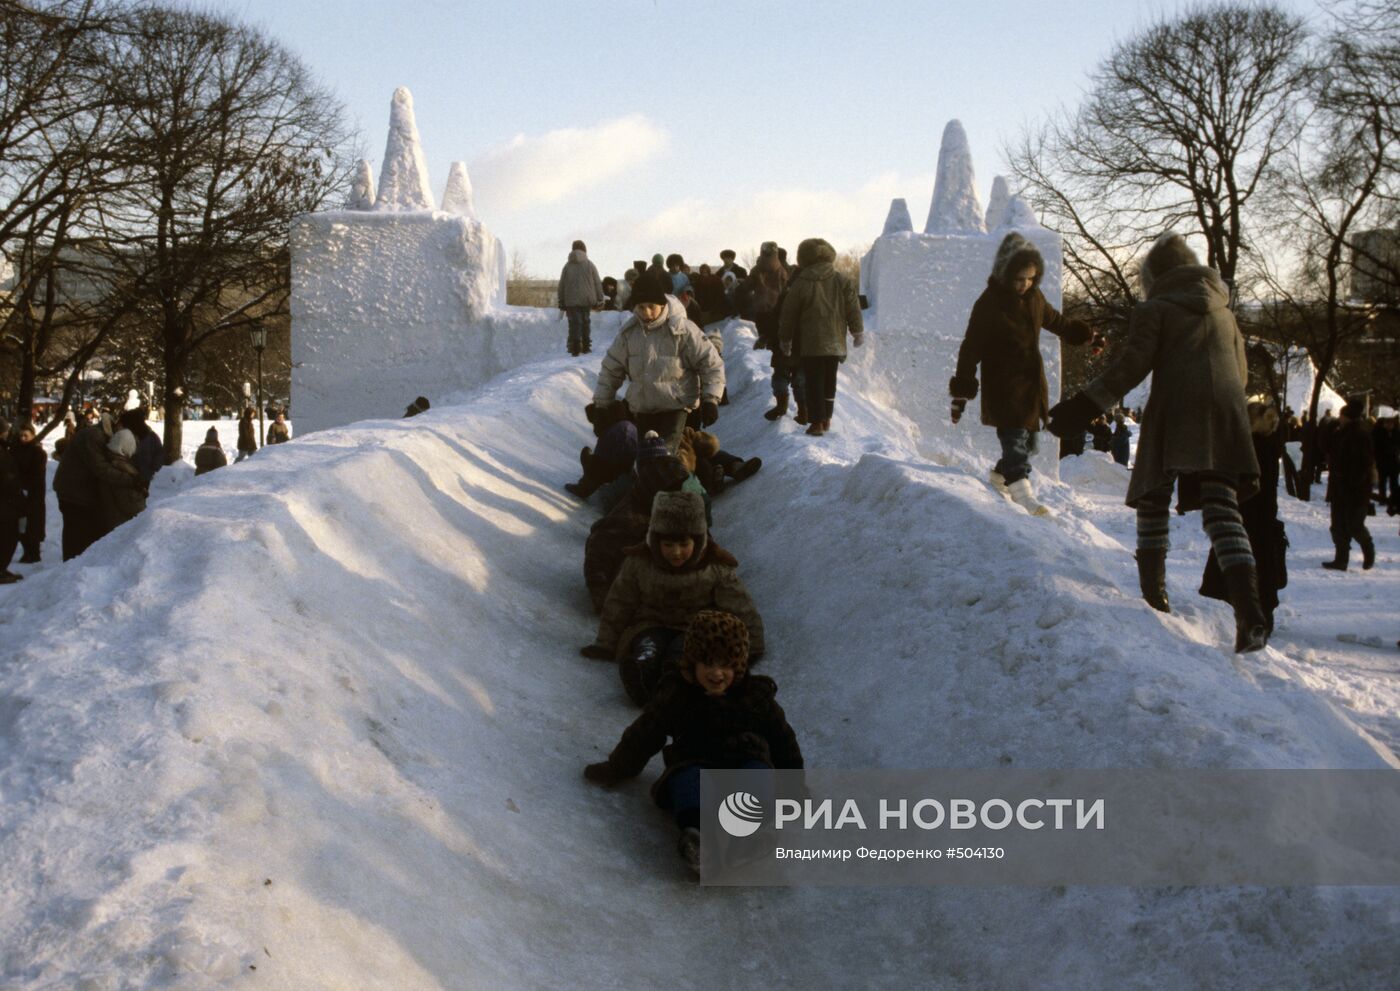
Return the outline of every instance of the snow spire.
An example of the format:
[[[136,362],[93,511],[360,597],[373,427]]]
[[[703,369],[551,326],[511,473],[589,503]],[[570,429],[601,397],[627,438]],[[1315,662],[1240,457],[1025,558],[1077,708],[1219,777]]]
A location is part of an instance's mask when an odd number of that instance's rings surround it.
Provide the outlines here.
[[[1029,229],[1039,228],[1040,225],[1032,208],[1020,195],[1009,197],[1002,226],[1023,231]]]
[[[389,130],[375,209],[386,211],[405,211],[432,210],[434,206],[427,170],[414,117],[412,97],[407,87],[400,87],[393,93]]]
[[[373,179],[372,166],[368,160],[362,159],[358,161],[355,177],[352,183],[351,191],[345,205],[346,210],[369,210],[373,208],[375,200],[375,191]]]
[[[934,191],[925,233],[985,233],[982,213],[975,186],[975,178],[968,139],[961,123],[955,119],[946,125],[941,142]]]
[[[882,235],[898,233],[913,232],[912,220],[905,198],[895,198],[891,202],[883,230]]]
[[[472,219],[476,219],[472,186],[464,162],[452,162],[442,202],[441,210]]]
[[[985,215],[985,229],[989,232],[999,229],[1006,225],[1006,217],[1010,193],[1005,177],[999,175],[994,178],[988,204]]]

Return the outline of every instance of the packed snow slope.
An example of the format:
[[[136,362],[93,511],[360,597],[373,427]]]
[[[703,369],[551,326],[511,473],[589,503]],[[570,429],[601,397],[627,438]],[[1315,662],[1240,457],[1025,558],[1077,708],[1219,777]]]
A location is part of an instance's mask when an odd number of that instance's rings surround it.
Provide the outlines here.
[[[596,363],[563,359],[529,366],[421,417],[315,433],[185,484],[72,563],[39,571],[4,593],[0,637],[0,986],[6,989],[615,988],[1373,988],[1400,972],[1400,915],[1393,889],[704,889],[684,877],[668,820],[646,797],[657,768],[615,791],[586,784],[580,768],[607,752],[632,716],[613,667],[577,656],[595,628],[580,572],[584,537],[598,510],[562,492],[575,470]],[[833,434],[815,443],[792,422],[768,424],[767,354],[751,352],[752,330],[736,322],[726,329],[731,401],[717,427],[728,450],[765,458],[762,472],[715,503],[716,539],[735,553],[770,631],[765,660],[811,765],[830,767],[1391,767],[1395,755],[1275,650],[1238,659],[1225,650],[1231,627],[1224,606],[1199,601],[1161,617],[1138,600],[1125,539],[1097,525],[1112,512],[1060,484],[1045,493],[1057,516],[1037,520],[1005,502],[963,466],[932,461],[870,367],[879,336],[845,366]]]

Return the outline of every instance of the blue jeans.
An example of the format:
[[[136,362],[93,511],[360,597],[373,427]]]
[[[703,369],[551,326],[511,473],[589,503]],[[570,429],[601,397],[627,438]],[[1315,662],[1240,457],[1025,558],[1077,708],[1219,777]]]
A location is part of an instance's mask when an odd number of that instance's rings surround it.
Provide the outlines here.
[[[995,466],[995,470],[1001,474],[1008,485],[1029,476],[1032,470],[1030,458],[1038,451],[1038,432],[1022,428],[997,428],[996,432],[1002,448],[1002,456]]]
[[[701,771],[706,768],[715,769],[718,765],[705,763],[688,765],[678,770],[668,778],[659,797],[662,807],[670,810],[678,827],[682,829],[689,827],[699,828],[700,820]],[[729,769],[748,770],[772,770],[771,765],[761,760],[749,759]],[[767,807],[771,805],[771,795],[759,795]]]
[[[568,323],[568,345],[584,348],[591,347],[590,307],[585,306],[576,306],[566,308]]]

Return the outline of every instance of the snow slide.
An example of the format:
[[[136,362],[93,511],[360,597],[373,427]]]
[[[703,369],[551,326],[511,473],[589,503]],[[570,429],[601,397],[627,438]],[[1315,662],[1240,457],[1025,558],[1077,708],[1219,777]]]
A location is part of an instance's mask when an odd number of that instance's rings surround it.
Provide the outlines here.
[[[581,575],[582,540],[597,511],[568,497],[595,367],[561,359],[529,366],[423,416],[315,433],[189,483],[69,565],[47,569],[5,592],[0,636],[0,988],[384,988],[1113,987],[1132,988],[1379,987],[1400,968],[1394,895],[1386,889],[703,889],[685,879],[666,818],[645,797],[652,773],[613,792],[587,785],[579,771],[608,750],[631,715],[613,668],[576,655],[594,628]],[[812,765],[843,767],[1385,767],[1395,757],[1287,674],[1281,655],[1230,656],[1223,606],[1162,618],[1136,599],[1128,551],[1091,521],[1068,484],[1046,489],[1055,519],[1034,519],[1006,504],[970,473],[931,461],[869,367],[879,337],[845,367],[833,434],[815,443],[793,423],[767,424],[766,354],[751,352],[748,325],[727,327],[731,401],[718,427],[728,450],[764,457],[764,470],[716,503],[716,539],[734,552],[770,630],[769,672]]]

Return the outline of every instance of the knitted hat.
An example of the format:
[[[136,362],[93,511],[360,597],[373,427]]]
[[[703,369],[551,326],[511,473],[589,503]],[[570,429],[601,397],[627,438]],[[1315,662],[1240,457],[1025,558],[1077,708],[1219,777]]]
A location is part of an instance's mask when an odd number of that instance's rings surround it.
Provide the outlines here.
[[[671,292],[671,286],[669,277],[663,277],[654,272],[649,271],[638,278],[634,285],[628,303],[633,308],[647,303],[665,306],[667,294]]]
[[[123,428],[115,432],[111,437],[107,446],[109,450],[122,456],[129,458],[133,457],[136,452],[137,446],[135,435],[128,429]]]
[[[704,502],[700,495],[689,491],[669,492],[661,491],[654,498],[647,536],[647,546],[657,552],[661,538],[686,536],[694,538],[696,546],[691,561],[697,560],[707,544],[707,529]]]
[[[1139,273],[1144,294],[1150,294],[1153,283],[1165,273],[1176,267],[1200,265],[1199,259],[1186,242],[1183,236],[1174,232],[1168,231],[1158,237],[1140,265]]]
[[[665,456],[669,453],[664,440],[655,430],[647,432],[642,438],[639,444],[637,458],[638,462],[653,458]]]
[[[575,240],[572,244],[572,250],[586,251],[586,244],[581,240]]]
[[[661,267],[664,267],[663,256],[659,253],[652,255],[651,264]]]
[[[219,441],[219,435],[216,427],[211,427],[206,431],[205,443],[217,444]]]
[[[694,667],[699,663],[735,668],[740,674],[748,669],[749,633],[743,621],[731,613],[708,609],[699,611],[693,615],[686,629],[680,665],[681,672],[687,680],[693,680]]]

